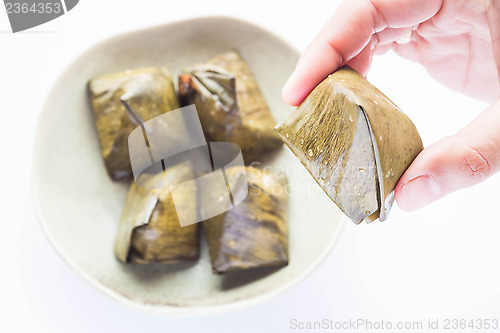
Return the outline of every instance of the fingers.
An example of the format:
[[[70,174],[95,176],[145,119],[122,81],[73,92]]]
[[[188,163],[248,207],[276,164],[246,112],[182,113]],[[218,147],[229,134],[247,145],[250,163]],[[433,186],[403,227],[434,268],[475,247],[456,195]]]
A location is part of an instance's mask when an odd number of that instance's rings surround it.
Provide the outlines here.
[[[386,28],[382,31],[376,34],[376,40],[378,45],[392,44],[392,43],[397,41],[401,39],[405,39],[407,36],[412,37],[413,30],[416,30],[417,26],[412,27],[394,28]]]
[[[396,51],[400,55],[404,57],[414,61],[418,61],[418,53],[416,48],[416,44],[414,39],[417,26],[412,27],[398,28],[387,28],[380,32],[376,34],[377,38],[377,42],[374,46],[373,50],[373,54],[383,54],[392,49]],[[409,41],[401,42],[400,44],[400,40],[405,40],[409,37]]]
[[[354,69],[359,73],[365,77],[368,72],[369,68],[371,64],[373,54],[372,49],[373,47],[371,45],[367,45],[358,55],[347,62],[347,65]]]
[[[407,36],[412,33],[414,27],[410,27],[406,28],[387,28],[380,32],[372,35],[369,42],[360,53],[345,63],[366,77],[374,54],[382,54],[393,48],[396,41]]]
[[[492,0],[486,1],[487,6],[486,11],[487,9],[487,18],[492,44],[494,57],[495,57],[497,68],[497,72],[500,79],[500,4]]]
[[[500,169],[500,100],[491,106],[456,135],[447,137],[424,149],[406,171],[397,184],[395,194],[398,205],[405,210],[413,210],[426,205],[456,190],[474,185],[489,177]]]
[[[373,34],[379,32],[388,27],[400,28],[414,26],[428,19],[438,12],[441,7],[442,0],[345,0],[336,12],[305,51],[298,63],[295,70],[287,82],[283,90],[283,98],[288,104],[297,105],[328,75],[360,53],[368,44]]]
[[[394,50],[398,55],[411,61],[421,63],[421,60],[419,55],[419,51],[417,47],[417,43],[414,41],[409,42],[411,43],[405,44],[395,44],[393,48]]]

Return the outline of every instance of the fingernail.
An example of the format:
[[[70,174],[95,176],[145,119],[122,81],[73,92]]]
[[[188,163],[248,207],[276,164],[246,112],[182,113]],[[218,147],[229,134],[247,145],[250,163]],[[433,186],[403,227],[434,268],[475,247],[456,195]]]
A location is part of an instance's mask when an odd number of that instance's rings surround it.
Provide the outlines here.
[[[409,211],[417,209],[422,207],[434,201],[439,198],[441,192],[438,185],[436,181],[433,176],[427,175],[423,175],[415,178],[403,184],[402,188],[403,196],[403,201],[400,205],[402,209]]]

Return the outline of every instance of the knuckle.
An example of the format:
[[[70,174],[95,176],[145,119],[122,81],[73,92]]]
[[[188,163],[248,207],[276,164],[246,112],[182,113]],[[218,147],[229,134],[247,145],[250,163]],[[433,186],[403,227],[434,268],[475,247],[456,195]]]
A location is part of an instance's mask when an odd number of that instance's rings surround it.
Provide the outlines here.
[[[476,181],[481,181],[487,178],[493,174],[493,170],[488,160],[484,156],[481,152],[478,151],[467,145],[467,151],[464,157],[464,163],[467,169],[468,175],[472,178],[478,180]]]

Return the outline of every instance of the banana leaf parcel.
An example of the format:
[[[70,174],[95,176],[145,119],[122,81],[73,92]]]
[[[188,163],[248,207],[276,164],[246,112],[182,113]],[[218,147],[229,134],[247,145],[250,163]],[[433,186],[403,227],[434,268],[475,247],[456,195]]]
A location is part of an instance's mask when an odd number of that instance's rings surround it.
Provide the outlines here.
[[[394,189],[401,176],[423,148],[422,142],[416,128],[409,118],[387,97],[358,73],[349,67],[344,66],[321,82],[299,106],[287,120],[275,128],[280,137],[291,150],[295,154],[325,192],[352,221],[357,224],[364,220],[368,222],[378,218],[382,221],[386,220],[394,200]]]
[[[139,125],[130,116],[121,102],[122,99],[128,103],[142,121],[146,121],[171,110],[179,108],[170,72],[167,67],[148,67],[100,76],[89,81],[88,87],[91,106],[93,110],[95,122],[100,143],[101,152],[108,174],[115,181],[132,179],[132,172],[129,155],[128,144],[128,137],[132,130]]]
[[[184,182],[194,178],[194,173],[190,163],[181,163],[155,175],[145,173],[141,174],[143,187],[138,186],[133,181],[126,200],[119,227],[115,245],[115,255],[121,262],[130,262],[142,264],[159,263],[173,263],[198,259],[198,223],[181,227],[179,221],[179,214],[188,214],[184,218],[193,219],[197,212],[197,199],[192,197],[196,189],[183,187],[176,191],[176,196],[182,196],[184,191],[183,207],[175,207],[171,193],[165,184],[175,184]]]
[[[253,74],[241,56],[235,50],[219,55],[202,65],[196,65],[185,70],[179,77],[179,97],[182,105],[195,104],[205,133],[209,140],[214,141],[232,142],[238,145],[242,150],[245,163],[249,164],[265,153],[280,147],[282,143],[273,129],[276,123]]]
[[[287,179],[285,175],[279,175],[267,170],[263,170],[251,167],[232,167],[226,171],[228,182],[248,187],[248,194],[244,201],[226,212],[203,222],[208,244],[213,271],[218,274],[234,271],[260,267],[280,267],[288,264],[288,224],[287,219],[288,199],[286,191]],[[247,183],[242,184],[237,180],[246,172]],[[233,194],[239,190],[233,187]]]

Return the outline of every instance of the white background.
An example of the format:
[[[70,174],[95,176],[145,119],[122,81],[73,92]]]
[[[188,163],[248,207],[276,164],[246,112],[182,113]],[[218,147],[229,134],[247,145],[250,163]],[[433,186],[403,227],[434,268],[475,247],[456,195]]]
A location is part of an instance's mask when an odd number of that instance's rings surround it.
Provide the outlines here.
[[[30,186],[32,155],[37,119],[48,90],[61,72],[80,53],[98,41],[118,33],[192,17],[211,15],[233,16],[256,23],[270,30],[301,50],[307,45],[338,5],[338,1],[181,1],[116,1],[82,0],[75,9],[58,19],[24,33],[12,34],[4,9],[0,9],[0,137],[1,151],[0,210],[1,222],[0,253],[2,260],[0,275],[0,332],[291,332],[289,320],[318,321],[324,318],[340,321],[360,318],[398,321],[455,318],[500,318],[500,251],[499,196],[500,176],[495,176],[483,184],[454,194],[418,211],[406,213],[395,207],[388,222],[358,225],[347,223],[335,248],[326,261],[305,280],[284,294],[257,306],[222,315],[193,318],[169,318],[140,313],[119,304],[95,290],[66,266],[45,239],[34,212]],[[455,132],[485,108],[486,104],[453,92],[434,82],[423,68],[391,54],[376,58],[368,78],[395,101],[414,121],[426,145]]]

